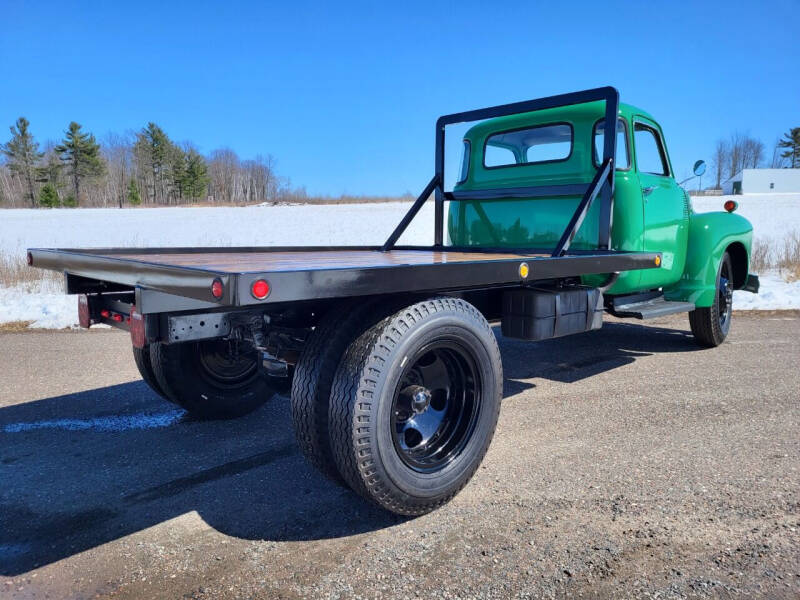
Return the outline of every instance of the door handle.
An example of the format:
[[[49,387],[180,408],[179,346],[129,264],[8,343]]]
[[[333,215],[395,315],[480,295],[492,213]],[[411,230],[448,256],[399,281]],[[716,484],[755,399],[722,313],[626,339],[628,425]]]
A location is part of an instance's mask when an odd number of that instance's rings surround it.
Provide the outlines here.
[[[650,186],[642,188],[642,193],[646,196],[650,195],[656,188],[656,186]]]

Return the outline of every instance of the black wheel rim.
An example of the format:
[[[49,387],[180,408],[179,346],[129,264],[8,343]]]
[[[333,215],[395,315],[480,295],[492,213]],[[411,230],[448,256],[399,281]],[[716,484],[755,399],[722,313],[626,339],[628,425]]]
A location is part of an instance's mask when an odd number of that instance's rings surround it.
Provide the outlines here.
[[[480,377],[475,356],[455,341],[440,341],[425,346],[409,360],[400,380],[393,399],[391,428],[394,446],[402,461],[417,472],[432,472],[441,470],[461,453],[471,437],[474,430],[481,404],[481,392]]]
[[[726,331],[729,325],[732,311],[733,287],[727,262],[723,262],[720,273],[718,289],[719,323],[721,330]]]
[[[197,350],[202,374],[209,381],[219,387],[235,388],[249,383],[257,373],[257,352],[250,346],[237,341],[217,340],[211,340],[198,343]]]

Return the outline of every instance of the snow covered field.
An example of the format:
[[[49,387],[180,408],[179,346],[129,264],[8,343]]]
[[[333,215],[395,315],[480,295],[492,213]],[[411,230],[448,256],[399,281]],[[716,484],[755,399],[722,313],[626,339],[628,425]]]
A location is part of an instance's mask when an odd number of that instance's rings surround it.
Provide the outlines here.
[[[380,244],[386,239],[408,208],[409,203],[346,205],[229,207],[213,208],[0,210],[0,255],[23,258],[27,247],[190,246],[273,245],[351,245]],[[33,327],[57,328],[73,326],[77,321],[76,299],[64,296],[59,283],[50,282],[0,289],[0,322],[33,321]],[[780,241],[791,231],[800,231],[800,194],[765,194],[732,197],[740,204],[738,212],[753,222],[756,238]],[[788,283],[775,274],[762,275],[762,292],[757,296],[741,292],[735,293],[735,308],[740,309],[800,309],[800,282]],[[399,243],[430,244],[433,237],[433,205],[427,203]],[[720,210],[727,197],[705,197],[692,200],[696,212]]]
[[[755,238],[766,240],[783,240],[789,232],[800,231],[800,193],[793,194],[753,194],[734,196],[717,196],[693,197],[691,201],[695,212],[702,212],[721,211],[725,201],[731,199],[739,203],[739,207],[736,212],[749,220],[753,225]]]

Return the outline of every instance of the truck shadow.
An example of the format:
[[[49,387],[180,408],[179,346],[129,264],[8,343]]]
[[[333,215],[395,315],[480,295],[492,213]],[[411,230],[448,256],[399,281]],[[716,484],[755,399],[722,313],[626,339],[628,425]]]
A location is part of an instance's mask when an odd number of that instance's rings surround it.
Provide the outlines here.
[[[636,358],[659,353],[700,351],[689,331],[621,322],[606,322],[601,330],[590,332],[580,335],[537,342],[532,342],[503,338],[499,327],[495,327],[502,351],[505,382],[504,397],[511,397],[535,386],[527,380],[539,378],[565,383],[572,383],[634,362]]]
[[[143,382],[132,382],[0,408],[0,573],[11,577],[194,511],[210,526],[225,534],[245,539],[268,540],[306,540],[341,537],[389,527],[404,520],[382,511],[348,491],[320,477],[303,459],[294,441],[287,398],[277,397],[249,417],[225,422],[194,422],[150,391]],[[687,351],[695,348],[683,333],[671,330],[611,324],[599,335],[590,334],[535,344],[501,339],[507,379],[506,397],[534,386],[525,380],[541,377],[570,382],[635,361],[636,357],[656,352]]]

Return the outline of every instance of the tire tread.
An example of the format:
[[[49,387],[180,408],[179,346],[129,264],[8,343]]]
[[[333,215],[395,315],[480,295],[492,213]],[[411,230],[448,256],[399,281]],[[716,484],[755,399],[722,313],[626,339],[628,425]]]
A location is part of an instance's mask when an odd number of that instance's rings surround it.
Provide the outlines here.
[[[492,438],[494,426],[477,459],[458,487],[445,496],[428,503],[410,502],[411,498],[388,488],[375,475],[369,438],[359,434],[359,429],[368,426],[370,413],[359,405],[372,401],[376,380],[388,365],[389,355],[405,332],[415,324],[432,315],[447,311],[464,313],[474,323],[484,328],[493,342],[490,350],[494,355],[496,364],[500,364],[500,352],[490,326],[481,313],[473,306],[464,300],[448,297],[437,297],[419,302],[381,320],[354,340],[341,361],[333,383],[330,400],[331,444],[334,457],[340,474],[352,489],[363,497],[377,503],[386,509],[399,514],[418,515],[432,511],[450,501],[469,481],[485,456]],[[500,403],[497,401],[493,421],[495,425],[499,415]],[[502,387],[502,372],[497,379]]]
[[[312,332],[307,340],[295,369],[291,392],[291,411],[296,440],[304,455],[315,468],[334,482],[344,483],[332,455],[328,423],[331,386],[341,358],[351,341],[366,327],[372,303],[344,302],[327,313]]]

